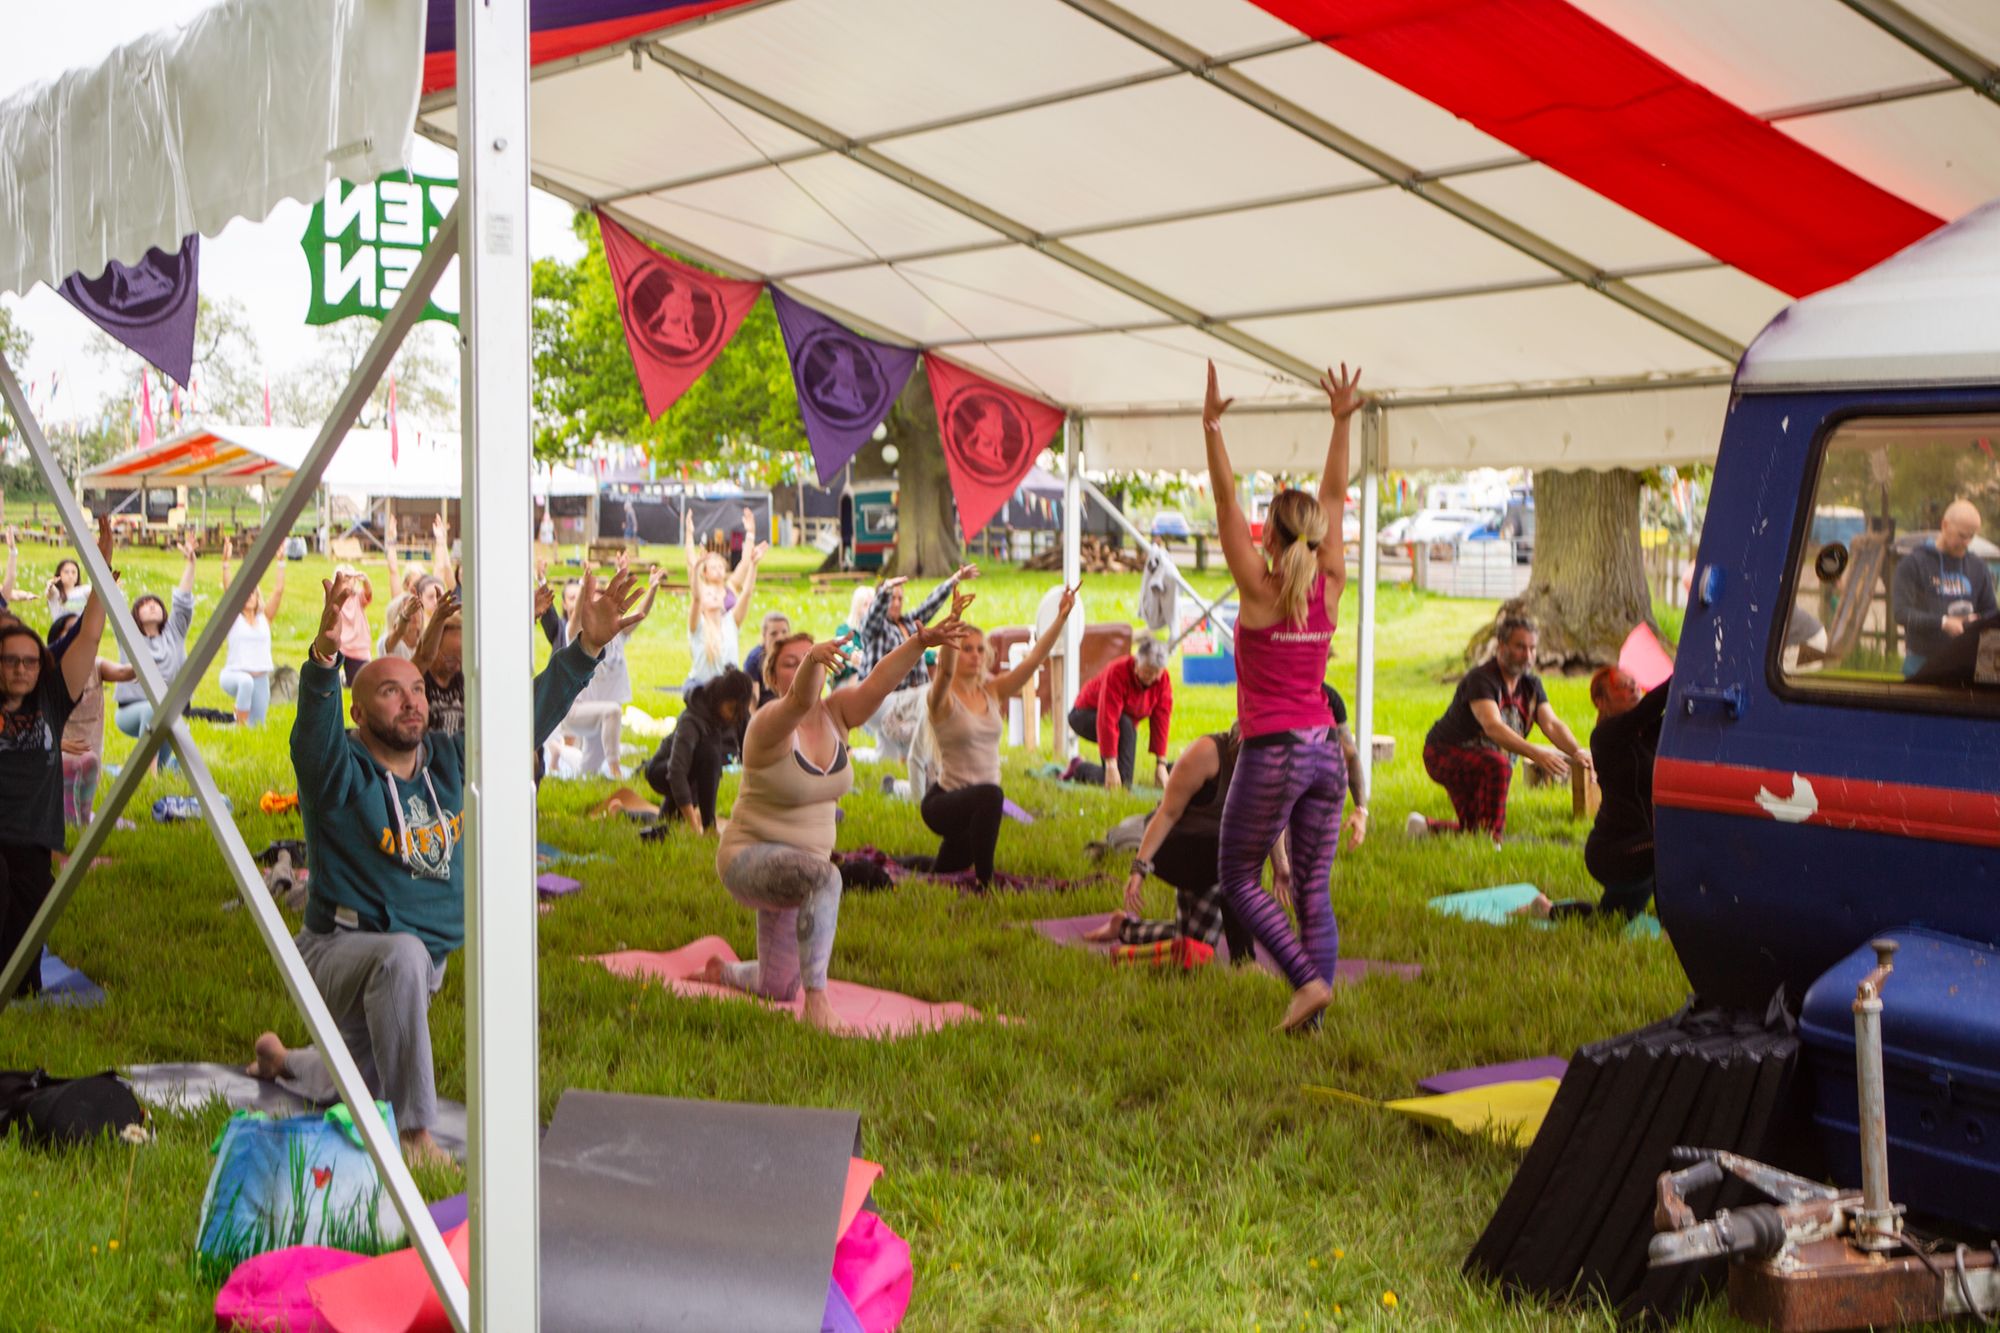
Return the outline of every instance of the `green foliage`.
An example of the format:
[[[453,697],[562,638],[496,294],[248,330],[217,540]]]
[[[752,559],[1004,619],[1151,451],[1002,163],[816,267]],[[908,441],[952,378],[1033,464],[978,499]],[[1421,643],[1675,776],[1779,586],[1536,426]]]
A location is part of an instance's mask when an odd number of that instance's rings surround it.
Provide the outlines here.
[[[578,214],[575,230],[588,249],[574,265],[546,259],[535,262],[532,277],[532,345],[537,456],[550,459],[567,458],[600,439],[642,445],[660,461],[767,465],[767,482],[795,467],[796,459],[766,460],[763,454],[793,454],[806,449],[791,373],[773,307],[761,297],[726,348],[680,400],[656,423],[649,419],[630,356],[596,221],[588,214]]]

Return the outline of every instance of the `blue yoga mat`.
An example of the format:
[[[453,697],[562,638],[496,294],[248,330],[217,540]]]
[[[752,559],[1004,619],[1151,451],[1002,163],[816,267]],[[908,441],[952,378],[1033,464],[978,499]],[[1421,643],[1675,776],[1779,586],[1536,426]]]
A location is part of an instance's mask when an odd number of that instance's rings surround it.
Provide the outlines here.
[[[1540,892],[1534,884],[1517,883],[1484,889],[1445,895],[1431,899],[1427,905],[1432,911],[1470,921],[1503,926],[1513,920],[1511,913],[1532,903]],[[1538,926],[1547,927],[1550,923],[1545,920],[1523,917]]]
[[[102,1004],[105,998],[103,989],[77,969],[73,968],[44,948],[40,961],[43,1003],[54,1005],[92,1007]]]

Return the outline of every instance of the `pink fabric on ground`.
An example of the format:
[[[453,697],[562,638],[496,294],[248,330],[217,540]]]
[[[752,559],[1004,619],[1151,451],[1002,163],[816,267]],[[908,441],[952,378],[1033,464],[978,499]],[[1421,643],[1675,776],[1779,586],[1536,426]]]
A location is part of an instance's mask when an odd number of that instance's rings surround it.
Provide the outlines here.
[[[847,1297],[866,1333],[889,1333],[900,1325],[912,1298],[914,1279],[909,1245],[875,1213],[862,1212],[842,1236],[835,1250],[832,1278]]]
[[[367,1262],[368,1256],[318,1246],[296,1246],[260,1254],[244,1261],[232,1273],[216,1296],[215,1315],[218,1330],[254,1330],[258,1333],[331,1333],[330,1326],[318,1317],[307,1286],[312,1280]]]
[[[832,1009],[853,1035],[877,1040],[904,1036],[982,1017],[977,1011],[958,1002],[930,1003],[912,997],[839,980],[829,980],[827,993]],[[625,978],[659,983],[676,994],[690,998],[751,999],[798,1016],[803,1007],[803,994],[782,1005],[728,987],[697,980],[710,958],[719,958],[727,962],[741,961],[723,938],[709,935],[668,953],[629,950],[589,958]]]

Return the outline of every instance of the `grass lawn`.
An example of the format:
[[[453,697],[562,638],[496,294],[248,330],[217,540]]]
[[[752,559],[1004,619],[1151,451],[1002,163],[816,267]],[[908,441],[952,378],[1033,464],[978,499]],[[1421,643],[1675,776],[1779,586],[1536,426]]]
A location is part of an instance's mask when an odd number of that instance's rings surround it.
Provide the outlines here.
[[[1591,893],[1565,789],[1515,790],[1507,845],[1402,841],[1404,815],[1447,808],[1421,771],[1421,736],[1448,699],[1453,655],[1492,607],[1386,588],[1381,602],[1379,731],[1397,738],[1396,760],[1376,772],[1373,837],[1341,852],[1332,880],[1345,954],[1423,964],[1420,981],[1375,979],[1342,990],[1321,1034],[1294,1040],[1270,1034],[1287,998],[1282,983],[1257,971],[1169,975],[1121,968],[1043,943],[1024,922],[1112,907],[1119,865],[1094,866],[1082,844],[1146,802],[1028,776],[1041,757],[1008,752],[1007,790],[1040,821],[1002,831],[1001,867],[1096,880],[1068,894],[971,898],[923,884],[849,898],[842,907],[835,975],[1015,1018],[892,1043],[831,1040],[743,1003],[694,1003],[615,979],[578,956],[628,947],[666,949],[717,932],[748,956],[753,922],[715,882],[712,844],[686,836],[642,845],[632,824],[587,819],[609,782],[547,783],[541,791],[541,838],[609,858],[577,870],[587,889],[541,919],[542,1114],[569,1088],[859,1108],[867,1152],[888,1167],[876,1201],[916,1256],[911,1329],[1321,1329],[1352,1324],[1524,1328],[1604,1326],[1602,1311],[1514,1307],[1459,1279],[1457,1266],[1511,1177],[1517,1153],[1299,1094],[1308,1081],[1388,1098],[1441,1069],[1555,1053],[1666,1015],[1683,999],[1684,977],[1668,946],[1588,926],[1545,931],[1443,922],[1423,902],[1441,892],[1529,879],[1556,896]],[[186,789],[170,775],[140,789],[137,832],[117,833],[52,938],[55,950],[106,986],[109,1002],[94,1011],[10,1009],[0,1021],[0,1066],[77,1074],[134,1062],[243,1059],[262,1029],[303,1037],[269,961],[201,825],[158,826],[143,817],[154,796]],[[212,1327],[212,1296],[190,1262],[211,1144],[226,1112],[161,1118],[157,1143],[52,1156],[0,1142],[0,1284],[7,1327],[64,1330]],[[260,792],[289,789],[286,706],[259,732],[193,723],[253,849],[298,831],[298,820],[257,813]],[[687,659],[684,604],[663,604],[630,651],[639,707],[671,714]],[[914,808],[877,793],[881,770],[862,768],[840,845],[935,850]],[[431,1012],[442,1093],[464,1096],[463,972],[457,963]],[[996,570],[980,580],[973,618],[988,627],[1024,622],[1051,577]],[[822,635],[846,613],[847,589],[815,595],[800,575],[761,581],[756,612],[777,606]],[[280,661],[302,657],[328,562],[297,564],[277,636]],[[1174,748],[1230,721],[1233,690],[1179,686]],[[1092,620],[1132,616],[1137,577],[1086,580]],[[178,569],[171,557],[126,553],[126,589],[166,593]],[[1582,732],[1591,718],[1581,680],[1550,682],[1555,707]],[[1352,698],[1352,598],[1334,679]],[[26,547],[22,582],[46,579],[53,550]],[[217,598],[214,562],[203,563],[197,631]],[[422,1179],[434,1197],[463,1187],[448,1171]],[[227,708],[212,671],[196,702]],[[106,756],[115,765],[130,744],[113,730]],[[1149,907],[1167,913],[1171,891],[1156,885]],[[1717,1304],[1696,1326],[1728,1326]]]

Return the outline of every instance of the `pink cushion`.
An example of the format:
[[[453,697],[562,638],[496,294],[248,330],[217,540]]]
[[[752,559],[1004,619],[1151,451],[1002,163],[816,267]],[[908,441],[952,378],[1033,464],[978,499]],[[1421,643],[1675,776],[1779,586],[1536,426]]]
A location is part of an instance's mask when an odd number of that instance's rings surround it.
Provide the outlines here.
[[[914,1273],[908,1244],[873,1212],[860,1212],[836,1246],[832,1276],[847,1298],[867,1333],[890,1333],[899,1326],[907,1311],[913,1293]]]
[[[255,1330],[259,1333],[330,1333],[329,1326],[317,1316],[306,1285],[312,1280],[363,1263],[368,1256],[318,1246],[297,1246],[264,1253],[246,1260],[235,1269],[217,1295],[215,1311],[217,1329]]]

